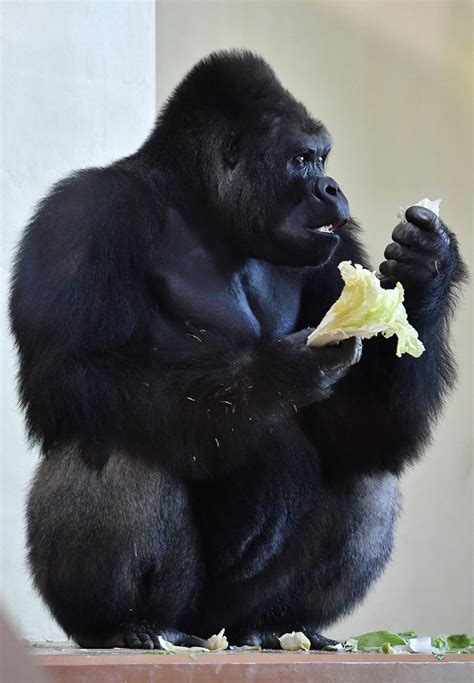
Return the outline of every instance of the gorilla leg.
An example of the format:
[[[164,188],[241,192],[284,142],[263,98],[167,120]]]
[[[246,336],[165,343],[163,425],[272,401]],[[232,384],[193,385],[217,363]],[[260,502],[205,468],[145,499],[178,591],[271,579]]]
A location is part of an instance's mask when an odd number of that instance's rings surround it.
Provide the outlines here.
[[[182,483],[149,462],[145,464],[122,452],[111,452],[100,469],[92,467],[85,462],[79,450],[71,447],[50,452],[40,464],[30,492],[27,509],[29,560],[36,586],[62,628],[83,647],[157,647],[159,633],[175,642],[202,644],[201,640],[184,636],[179,629],[186,624],[195,607],[203,575],[197,536],[189,507],[187,490]]]
[[[276,432],[262,436],[262,452],[253,454],[249,463],[218,482],[208,484],[199,499],[200,513],[214,520],[209,532],[201,525],[206,561],[206,631],[225,626],[229,640],[238,644],[259,644],[265,647],[279,647],[277,636],[292,630],[305,632],[314,648],[324,647],[328,641],[320,635],[321,630],[351,610],[365,595],[370,585],[380,574],[390,555],[393,539],[393,528],[397,510],[397,487],[395,477],[389,474],[366,476],[331,482],[320,472],[317,453],[298,431],[288,425],[286,440]]]

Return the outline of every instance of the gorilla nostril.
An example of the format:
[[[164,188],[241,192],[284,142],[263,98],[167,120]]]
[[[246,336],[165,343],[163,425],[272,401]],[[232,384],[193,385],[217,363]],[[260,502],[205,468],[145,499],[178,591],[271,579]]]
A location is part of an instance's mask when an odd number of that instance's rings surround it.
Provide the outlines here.
[[[324,192],[330,195],[331,196],[336,196],[338,192],[339,189],[337,185],[329,184],[327,184],[324,189]]]
[[[347,204],[347,201],[337,182],[329,176],[321,176],[316,179],[313,190],[314,195],[323,202],[330,204],[337,204],[342,203]]]

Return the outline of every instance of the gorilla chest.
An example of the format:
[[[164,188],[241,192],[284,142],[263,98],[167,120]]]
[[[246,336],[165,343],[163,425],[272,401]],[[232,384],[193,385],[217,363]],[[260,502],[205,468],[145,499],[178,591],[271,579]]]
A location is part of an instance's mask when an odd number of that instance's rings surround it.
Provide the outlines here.
[[[294,331],[300,308],[302,273],[296,268],[277,266],[255,259],[245,259],[235,254],[235,249],[223,242],[217,243],[193,230],[176,210],[170,209],[157,241],[151,248],[149,256],[149,283],[155,302],[156,315],[153,326],[153,333],[157,340],[169,335],[171,343],[176,344],[178,338],[183,338],[182,329],[200,334],[196,330],[204,330],[233,340],[266,337],[275,337]]]
[[[157,309],[156,332],[161,334],[160,322],[170,323],[178,330],[183,327],[201,329],[242,339],[279,336],[294,331],[300,308],[301,274],[298,270],[274,265],[253,259],[248,259],[236,265],[224,255],[210,251],[198,243],[191,242],[185,251],[161,247],[154,256],[151,281]]]

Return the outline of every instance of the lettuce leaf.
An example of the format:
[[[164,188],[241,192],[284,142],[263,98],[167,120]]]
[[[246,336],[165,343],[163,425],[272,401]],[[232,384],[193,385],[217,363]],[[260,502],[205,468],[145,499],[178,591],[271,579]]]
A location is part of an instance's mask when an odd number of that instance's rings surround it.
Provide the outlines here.
[[[406,645],[406,640],[401,637],[397,634],[389,631],[376,631],[375,632],[371,632],[358,636],[351,637],[350,642],[357,641],[357,649],[362,650],[376,648],[381,648],[388,645],[392,646],[395,645]]]
[[[446,636],[447,646],[450,649],[460,649],[472,646],[474,645],[474,639],[470,635],[466,634],[454,634]]]
[[[380,333],[387,338],[395,334],[398,338],[396,354],[399,358],[404,352],[418,358],[423,352],[424,346],[418,337],[418,333],[408,322],[406,311],[403,305],[404,295],[403,286],[398,281],[394,289],[383,289],[375,273],[368,270],[357,264],[353,266],[350,261],[342,261],[338,267],[345,284],[344,288],[339,298],[328,311],[321,322],[308,338],[307,344],[311,346],[321,346],[338,342],[350,337],[355,336],[368,339]]]
[[[457,634],[444,636],[424,637],[417,637],[416,633],[412,631],[393,633],[389,631],[375,631],[348,639],[344,644],[344,652],[380,652],[388,654],[432,652],[439,659],[450,653],[464,654],[474,654],[474,637],[467,634]]]

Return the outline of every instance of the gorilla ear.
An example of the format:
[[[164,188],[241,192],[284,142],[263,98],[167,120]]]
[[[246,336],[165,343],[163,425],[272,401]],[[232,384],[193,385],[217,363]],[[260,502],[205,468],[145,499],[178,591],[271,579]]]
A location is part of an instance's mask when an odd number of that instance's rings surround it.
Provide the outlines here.
[[[223,152],[224,160],[227,166],[232,170],[234,169],[239,159],[240,153],[240,141],[239,137],[237,133],[231,133],[228,137],[225,143]]]

